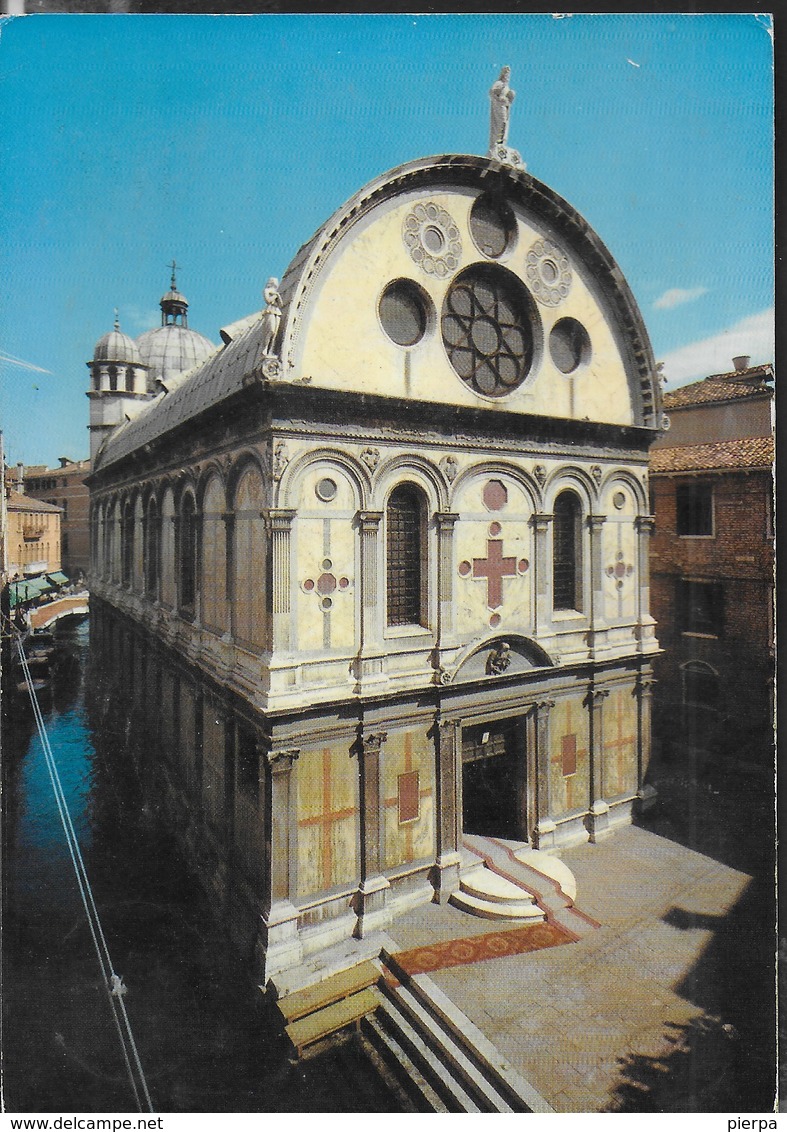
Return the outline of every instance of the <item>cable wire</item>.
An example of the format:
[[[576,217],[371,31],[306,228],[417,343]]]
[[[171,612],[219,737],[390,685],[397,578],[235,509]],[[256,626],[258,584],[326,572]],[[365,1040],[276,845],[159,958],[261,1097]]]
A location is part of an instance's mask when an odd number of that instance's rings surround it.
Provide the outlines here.
[[[17,638],[17,648],[59,814],[97,957],[123,1054],[129,1079],[139,1112],[145,1111],[140,1094],[141,1089],[147,1111],[154,1112],[146,1080],[123,999],[125,991],[121,979],[115,972],[72,820],[47,732],[20,637]]]

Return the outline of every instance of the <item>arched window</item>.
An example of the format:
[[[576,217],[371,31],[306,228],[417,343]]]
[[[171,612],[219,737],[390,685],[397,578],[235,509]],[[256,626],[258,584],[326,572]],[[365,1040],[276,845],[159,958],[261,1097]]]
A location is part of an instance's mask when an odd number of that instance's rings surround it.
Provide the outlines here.
[[[121,580],[123,585],[129,586],[131,582],[134,556],[134,538],[135,534],[133,504],[128,500],[124,505],[122,515],[121,533],[122,555],[122,569]]]
[[[387,522],[387,622],[389,626],[426,625],[426,559],[425,500],[421,491],[412,484],[404,484],[394,490],[389,499],[386,516]]]
[[[194,612],[196,593],[197,533],[195,501],[191,494],[186,494],[181,507],[178,564],[180,609],[191,616]]]
[[[147,508],[145,523],[144,544],[143,548],[144,556],[144,579],[145,591],[150,598],[155,600],[158,595],[158,591],[160,563],[160,524],[158,508],[154,499],[150,499]]]
[[[582,599],[581,584],[582,573],[581,508],[580,500],[573,491],[564,491],[555,499],[553,526],[553,609],[558,610],[577,610],[581,608]]]
[[[109,366],[108,371],[109,375],[110,391],[117,391],[118,387],[118,374],[116,366]]]

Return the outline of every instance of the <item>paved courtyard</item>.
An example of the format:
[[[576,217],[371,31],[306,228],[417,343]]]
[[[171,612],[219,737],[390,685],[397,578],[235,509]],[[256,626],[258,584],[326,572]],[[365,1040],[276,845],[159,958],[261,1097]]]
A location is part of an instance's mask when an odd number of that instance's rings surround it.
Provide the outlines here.
[[[628,827],[598,845],[585,844],[559,854],[578,879],[577,907],[601,923],[576,943],[434,972],[430,976],[558,1111],[727,1111],[745,1108],[768,1112],[772,1107],[769,1001],[767,932],[758,884],[750,875],[643,828]],[[398,918],[389,933],[402,949],[493,930],[494,924],[435,904]]]

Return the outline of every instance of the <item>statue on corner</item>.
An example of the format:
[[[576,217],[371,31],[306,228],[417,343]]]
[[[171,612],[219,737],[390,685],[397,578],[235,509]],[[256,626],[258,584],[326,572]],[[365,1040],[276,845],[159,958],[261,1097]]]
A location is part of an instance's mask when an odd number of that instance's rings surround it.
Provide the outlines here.
[[[278,288],[279,284],[278,279],[272,277],[267,280],[263,293],[266,305],[262,314],[262,324],[261,349],[263,354],[267,356],[275,356],[275,345],[282,317],[281,300]]]
[[[504,66],[497,81],[492,86],[489,93],[491,105],[490,110],[490,139],[488,156],[503,163],[525,168],[521,156],[516,150],[509,148],[508,139],[511,105],[515,97],[515,91],[509,86],[510,66]]]

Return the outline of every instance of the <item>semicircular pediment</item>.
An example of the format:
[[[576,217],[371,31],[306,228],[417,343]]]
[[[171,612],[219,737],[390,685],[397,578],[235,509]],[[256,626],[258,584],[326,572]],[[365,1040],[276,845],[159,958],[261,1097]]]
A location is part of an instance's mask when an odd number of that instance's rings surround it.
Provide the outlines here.
[[[535,668],[554,667],[556,662],[543,648],[530,638],[515,634],[499,635],[485,642],[471,651],[461,662],[450,683],[462,683],[479,680],[485,677],[506,676],[527,672]]]

